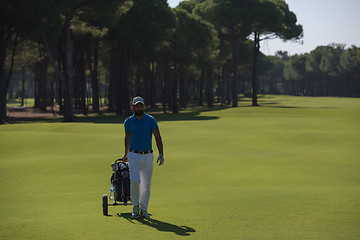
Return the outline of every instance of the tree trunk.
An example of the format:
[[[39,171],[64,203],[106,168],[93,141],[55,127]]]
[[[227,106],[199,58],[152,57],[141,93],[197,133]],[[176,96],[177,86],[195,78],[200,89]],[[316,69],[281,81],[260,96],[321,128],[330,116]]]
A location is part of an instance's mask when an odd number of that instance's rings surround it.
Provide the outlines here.
[[[125,46],[123,49],[123,61],[122,80],[122,90],[121,94],[122,98],[122,107],[123,111],[126,116],[130,115],[130,109],[129,105],[130,99],[130,92],[129,94],[130,88],[130,76],[131,62],[131,58],[130,47]]]
[[[222,72],[221,76],[222,80],[222,89],[221,96],[222,94],[221,101],[222,99],[221,104],[223,105],[228,103],[228,88],[229,90],[228,83],[228,78],[227,67],[225,63],[222,67]]]
[[[74,121],[73,102],[74,91],[73,87],[73,58],[72,60],[73,48],[72,34],[71,32],[70,25],[71,17],[66,15],[65,20],[65,62],[64,71],[65,75],[64,94],[64,121],[66,122],[70,122]]]
[[[110,50],[110,61],[111,59],[109,66],[109,76],[108,95],[108,111],[110,112],[114,112],[115,110],[115,71],[117,67],[116,61],[115,63],[116,57],[115,48],[112,46]]]
[[[257,102],[257,83],[256,81],[257,65],[259,53],[260,45],[259,33],[258,32],[254,32],[255,37],[254,38],[254,47],[253,52],[254,50],[253,61],[252,80],[252,106],[259,106]]]
[[[155,72],[156,74],[155,67],[155,62],[150,62],[150,102],[151,108],[155,108],[156,106],[156,100],[157,96],[156,91],[156,79]]]
[[[100,41],[96,40],[94,51],[94,65],[93,70],[91,76],[92,94],[92,104],[93,112],[96,113],[100,113],[99,106],[99,95],[98,76],[98,56],[99,42]],[[89,66],[91,70],[91,64],[89,61]]]
[[[222,67],[218,66],[217,83],[218,81],[217,87],[216,94],[218,98],[217,101],[218,103],[222,103],[222,89],[223,85],[222,87],[221,74],[221,68]]]
[[[39,109],[43,111],[46,111],[47,99],[47,94],[46,96],[47,90],[46,91],[47,82],[46,84],[47,78],[47,59],[42,59],[36,63],[35,70],[35,87],[36,91],[35,96],[35,102],[34,107]]]
[[[41,27],[41,31],[45,48],[47,53],[48,58],[53,68],[57,74],[63,84],[58,84],[65,87],[63,96],[64,98],[64,106],[63,111],[64,117],[64,121],[73,121],[73,92],[72,69],[72,45],[70,25],[70,19],[67,15],[66,19],[65,30],[65,50],[64,69],[65,75],[60,71],[54,60],[50,49],[48,45],[46,36],[43,27]],[[71,89],[68,89],[69,83],[68,78],[67,80],[68,75],[72,77],[70,78],[71,84]],[[71,95],[71,99],[68,99],[70,95]],[[61,108],[61,102],[60,104],[60,110]],[[58,92],[61,94],[63,92]],[[61,96],[58,97],[61,98]]]
[[[58,82],[57,80],[58,86],[58,91],[57,102],[59,106],[59,114],[62,115],[63,115],[64,111],[63,100],[63,86],[64,82],[62,77],[58,76]],[[58,44],[58,67],[60,74],[62,70],[62,64],[61,66],[62,60],[61,61],[62,53],[61,44]]]
[[[145,94],[146,95],[142,96],[145,100],[146,104],[151,106],[152,98],[152,90],[151,86],[152,84],[151,67],[151,62],[149,61],[145,61],[144,65],[143,80],[143,85],[145,90]]]
[[[237,78],[238,66],[238,55],[239,41],[240,39],[237,35],[236,37],[233,33],[232,50],[232,69],[233,73],[232,90],[232,107],[238,107],[238,82]]]
[[[168,66],[166,62],[164,65],[164,79],[162,79],[162,91],[161,89],[162,95],[162,104],[163,112],[166,113],[166,109],[167,97],[167,91],[168,75]]]
[[[113,91],[114,97],[115,109],[116,115],[121,116],[122,114],[122,108],[121,99],[122,101],[121,94],[121,71],[122,65],[121,58],[121,54],[119,49],[114,50],[116,51],[113,68],[112,70],[114,71],[112,77],[113,75],[114,87],[114,93]]]
[[[18,37],[16,33],[15,36],[15,40],[14,45],[12,51],[11,61],[9,70],[6,80],[6,89],[5,87],[6,91],[9,87],[10,82],[12,75],[13,70],[14,62],[17,46],[18,41]]]
[[[172,94],[172,112],[174,113],[178,113],[177,92],[178,94],[178,67],[176,61],[174,64],[173,77]]]
[[[6,78],[5,75],[5,61],[8,44],[10,40],[13,35],[13,32],[11,26],[7,26],[7,29],[4,25],[0,26],[0,124],[4,124],[6,120],[6,114],[7,116],[6,107],[6,96],[10,80],[10,78]],[[15,43],[13,54],[15,53],[16,44]]]
[[[198,106],[203,106],[203,87],[204,83],[203,85],[204,81],[204,71],[202,68],[201,71],[199,83],[199,89],[198,87],[199,95]]]
[[[25,67],[23,64],[22,69],[22,91],[21,102],[21,106],[24,106],[25,90]]]
[[[7,44],[5,43],[3,38],[1,36],[0,43],[0,124],[4,124],[6,120],[6,95],[7,91],[6,86],[6,80],[4,70],[4,65],[5,61],[6,51]],[[0,30],[3,31],[3,27],[2,26]],[[1,31],[1,35],[3,34]]]
[[[182,108],[186,108],[186,87],[187,89],[186,80],[185,67],[182,63],[179,67],[179,75],[178,73],[179,79],[179,103]]]
[[[84,53],[83,48],[79,46],[79,51],[77,51],[77,55],[78,55],[77,59],[76,70],[76,78],[74,78],[75,82],[74,85],[78,87],[76,89],[77,95],[76,93],[77,100],[77,104],[76,104],[81,111],[83,115],[87,115],[88,110],[87,112],[86,95],[86,85],[85,64]]]
[[[113,50],[112,66],[110,75],[111,77],[110,81],[112,81],[113,87],[112,92],[113,90],[113,94],[116,114],[120,116],[124,114],[129,115],[130,111],[129,104],[130,95],[129,97],[129,88],[130,66],[130,54],[128,46],[120,46],[122,47]]]
[[[214,97],[213,90],[214,92],[213,86],[212,69],[210,68],[209,67],[208,72],[206,88],[206,96],[207,106],[210,108],[214,107],[213,106],[213,101]]]

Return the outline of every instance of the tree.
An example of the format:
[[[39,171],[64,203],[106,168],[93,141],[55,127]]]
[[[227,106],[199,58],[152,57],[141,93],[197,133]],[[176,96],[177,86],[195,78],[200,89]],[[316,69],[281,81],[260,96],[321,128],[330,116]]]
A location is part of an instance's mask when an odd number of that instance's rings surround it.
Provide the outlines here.
[[[216,30],[215,30],[213,25],[203,20],[197,15],[193,14],[193,9],[202,1],[194,0],[192,1],[180,3],[176,10],[184,9],[189,15],[188,20],[179,26],[183,28],[181,34],[179,34],[182,38],[186,38],[183,41],[185,44],[184,48],[188,50],[191,61],[186,60],[187,65],[194,63],[193,72],[199,71],[198,76],[193,76],[196,74],[191,74],[195,79],[200,78],[196,85],[196,90],[195,96],[198,100],[198,105],[202,106],[204,93],[208,107],[212,107],[214,95],[214,82],[213,78],[214,68],[216,68],[216,64],[218,53],[219,41]],[[180,93],[184,92],[187,87],[186,81],[186,79],[181,79],[180,86]],[[182,102],[183,107],[185,107],[185,102]],[[191,42],[190,46],[187,42]]]
[[[317,87],[315,87],[316,91],[316,95],[321,95],[323,96],[330,95],[331,91],[331,88],[329,88],[330,78],[336,77],[338,73],[338,62],[340,59],[340,53],[338,57],[334,57],[334,51],[333,46],[318,46],[315,50],[311,51],[307,59],[306,64],[306,70],[310,75],[313,80],[313,84]]]
[[[109,30],[105,27],[111,25],[111,20],[101,16],[111,16],[115,13],[108,8],[113,5],[109,4],[96,8],[96,12],[94,12],[95,8],[88,8],[73,20],[72,31],[73,29],[75,43],[80,51],[77,52],[83,55],[79,58],[83,61],[78,66],[84,66],[82,78],[85,78],[85,61],[87,64],[88,70],[90,71],[90,75],[92,94],[92,109],[94,113],[100,113],[99,104],[99,81],[98,77],[99,63],[99,53],[100,43],[104,38]],[[81,87],[85,90],[85,86]],[[116,16],[113,17],[116,19]]]
[[[0,16],[1,14],[0,23],[0,124],[4,124],[6,120],[6,96],[10,81],[12,69],[12,66],[10,69],[8,75],[6,75],[5,66],[5,61],[10,43],[14,40],[12,55],[12,65],[14,57],[16,48],[17,38],[15,30],[15,26],[18,22],[19,13],[21,16],[21,12],[17,11],[18,3],[15,1],[5,0],[0,2]]]
[[[343,83],[344,95],[344,96],[353,97],[359,97],[360,95],[360,48],[353,46],[351,48],[346,50],[341,54],[340,59],[340,64],[344,79]]]
[[[337,92],[339,88],[342,88],[341,79],[341,74],[340,57],[341,55],[344,51],[345,45],[341,44],[332,44],[328,46],[320,64],[320,70],[326,75],[327,81],[327,95],[336,96],[337,96],[336,92]]]
[[[41,40],[45,47],[49,61],[64,86],[64,121],[74,121],[73,100],[74,95],[73,56],[73,32],[74,20],[82,16],[84,12],[89,13],[93,13],[97,10],[106,8],[112,10],[105,16],[112,16],[116,13],[120,12],[119,7],[123,1],[88,0],[88,1],[77,0],[65,1],[49,1],[36,0],[32,1],[18,1],[18,7],[17,11],[21,13],[18,18],[19,22],[16,26],[16,31],[25,37],[37,41]],[[56,45],[62,45],[63,52],[62,63],[56,64],[53,51]],[[60,39],[62,42],[56,42]],[[105,18],[97,16],[97,18]]]
[[[285,63],[285,64],[283,72],[284,79],[288,82],[292,83],[292,93],[296,95],[302,95],[310,92],[309,89],[310,89],[308,84],[306,84],[308,80],[307,73],[305,68],[306,64],[307,55],[296,55],[292,57]]]
[[[143,0],[139,1],[135,1],[126,14],[122,15],[115,25],[110,28],[111,54],[110,80],[111,90],[116,92],[112,93],[115,105],[115,109],[118,115],[129,113],[130,87],[131,81],[130,74],[137,77],[132,89],[136,89],[130,94],[137,95],[143,95],[147,102],[145,103],[154,107],[156,98],[155,93],[155,88],[156,84],[155,73],[156,66],[155,62],[158,49],[161,44],[165,39],[168,30],[173,24],[173,16],[170,8],[165,0],[160,0],[152,1]]]
[[[256,77],[257,69],[257,64],[260,51],[260,41],[267,39],[274,38],[278,37],[284,40],[289,40],[293,39],[297,40],[301,38],[303,31],[302,26],[297,23],[296,15],[290,11],[288,6],[284,0],[269,0],[265,1],[254,1],[254,4],[250,10],[252,14],[250,19],[251,29],[253,33],[254,39],[253,38],[254,45],[253,49],[254,49],[252,81],[252,106],[258,106],[257,99],[257,81]]]
[[[144,0],[142,1],[137,1],[129,13],[132,28],[130,31],[134,40],[132,48],[133,60],[140,68],[138,69],[140,77],[142,78],[143,82],[138,88],[142,88],[146,99],[150,106],[155,108],[155,103],[157,99],[157,75],[158,66],[157,62],[161,46],[166,40],[168,32],[174,25],[174,18],[173,13],[165,0],[150,1]],[[137,95],[141,93],[134,93]]]
[[[269,92],[269,90],[274,91],[273,89],[276,89],[276,86],[273,86],[273,80],[268,78],[268,74],[267,73],[271,71],[273,67],[273,65],[271,61],[271,58],[261,53],[258,60],[258,68],[257,73],[259,77],[259,79],[261,83],[260,87],[260,91],[264,93],[267,92]]]
[[[273,94],[278,94],[283,93],[283,88],[284,82],[283,71],[285,62],[283,58],[281,58],[278,56],[267,56],[272,66],[270,70],[266,75],[267,79],[268,79],[269,89],[266,93]]]
[[[218,32],[218,35],[226,39],[230,42],[232,57],[232,74],[233,76],[231,90],[232,88],[232,107],[238,107],[238,70],[240,55],[239,51],[241,42],[245,40],[250,33],[250,26],[248,21],[250,12],[247,9],[253,4],[252,0],[235,1],[227,0],[207,0],[197,6],[193,11],[197,14],[214,25]]]
[[[174,9],[175,21],[175,26],[173,32],[171,36],[170,43],[171,54],[173,66],[173,74],[171,86],[171,104],[173,113],[178,113],[178,92],[180,79],[181,75],[185,72],[185,65],[191,63],[189,62],[194,62],[194,58],[193,51],[198,45],[198,41],[192,41],[193,38],[197,40],[196,32],[192,28],[196,22],[198,20],[186,11],[182,9]],[[182,93],[185,86],[182,84],[180,91]]]

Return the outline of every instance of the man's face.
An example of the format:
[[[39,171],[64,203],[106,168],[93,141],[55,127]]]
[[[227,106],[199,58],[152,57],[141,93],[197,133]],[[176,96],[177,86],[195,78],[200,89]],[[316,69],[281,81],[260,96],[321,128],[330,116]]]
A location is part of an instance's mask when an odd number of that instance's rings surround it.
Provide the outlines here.
[[[137,103],[137,104],[133,106],[133,109],[136,116],[142,116],[144,113],[144,105],[141,103]]]

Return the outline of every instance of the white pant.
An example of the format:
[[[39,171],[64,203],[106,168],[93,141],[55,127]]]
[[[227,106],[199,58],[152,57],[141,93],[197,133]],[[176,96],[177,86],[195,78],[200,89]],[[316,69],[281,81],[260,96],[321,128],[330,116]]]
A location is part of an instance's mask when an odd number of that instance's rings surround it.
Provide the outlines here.
[[[140,154],[129,152],[128,155],[128,159],[130,171],[130,178],[131,182],[130,187],[131,201],[133,206],[139,205],[139,198],[140,192],[139,185],[141,185],[141,209],[147,211],[150,197],[150,189],[151,181],[153,170],[153,160],[154,156],[153,153],[145,154]]]

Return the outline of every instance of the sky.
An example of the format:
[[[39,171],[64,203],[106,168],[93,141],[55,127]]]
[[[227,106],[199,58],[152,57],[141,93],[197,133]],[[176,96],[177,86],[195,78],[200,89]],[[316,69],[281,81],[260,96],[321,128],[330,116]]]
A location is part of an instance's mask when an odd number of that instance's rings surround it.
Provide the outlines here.
[[[284,42],[279,39],[265,40],[261,42],[261,51],[267,55],[273,55],[278,51],[287,51],[290,55],[306,53],[309,53],[318,46],[325,46],[333,43],[342,44],[346,44],[345,48],[349,48],[353,45],[360,47],[360,0],[284,0],[289,6],[290,11],[294,12],[297,17],[298,23],[303,26],[304,36],[302,39],[303,44],[290,41]],[[173,8],[177,6],[183,0],[168,0],[169,5]]]

